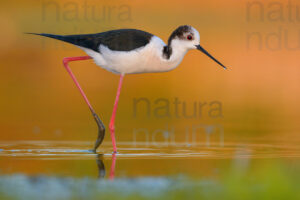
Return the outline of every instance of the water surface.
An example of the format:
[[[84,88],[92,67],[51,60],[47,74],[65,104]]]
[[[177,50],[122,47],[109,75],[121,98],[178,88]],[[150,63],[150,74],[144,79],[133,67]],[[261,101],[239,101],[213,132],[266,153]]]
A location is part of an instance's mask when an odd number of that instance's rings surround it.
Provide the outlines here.
[[[94,198],[100,195],[104,198],[143,198],[148,199],[187,195],[193,191],[191,198],[209,198],[230,195],[226,192],[234,192],[233,187],[243,187],[250,194],[260,194],[257,190],[261,190],[262,195],[275,193],[269,187],[280,187],[283,182],[293,185],[287,190],[297,196],[296,186],[291,183],[298,183],[300,160],[300,149],[297,141],[267,140],[258,138],[246,141],[239,140],[239,142],[216,141],[193,143],[194,144],[179,143],[167,144],[163,142],[152,145],[141,142],[118,142],[118,154],[112,154],[112,148],[110,143],[104,143],[99,149],[97,153],[90,152],[91,142],[65,141],[20,141],[16,142],[2,141],[0,153],[0,193],[3,198],[24,199],[59,199]],[[57,192],[44,195],[47,190]],[[233,188],[227,188],[232,184]],[[239,185],[240,180],[244,183]],[[284,190],[279,192],[288,192]]]

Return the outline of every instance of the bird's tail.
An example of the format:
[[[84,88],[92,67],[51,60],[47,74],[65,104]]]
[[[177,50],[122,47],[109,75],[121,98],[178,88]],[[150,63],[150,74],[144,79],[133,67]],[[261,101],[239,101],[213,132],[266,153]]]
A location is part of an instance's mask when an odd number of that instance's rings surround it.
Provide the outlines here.
[[[73,44],[76,43],[74,40],[75,39],[68,36],[58,35],[43,33],[37,33],[25,32],[25,34],[28,34],[41,36],[55,39],[63,41],[69,43]]]

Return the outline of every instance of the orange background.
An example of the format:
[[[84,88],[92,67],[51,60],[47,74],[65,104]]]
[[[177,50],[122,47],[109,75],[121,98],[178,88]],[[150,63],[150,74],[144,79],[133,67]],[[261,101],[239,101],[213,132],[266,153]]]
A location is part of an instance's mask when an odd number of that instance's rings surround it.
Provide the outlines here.
[[[12,1],[2,0],[0,4],[0,89],[1,93],[0,106],[0,123],[1,129],[0,140],[81,140],[93,142],[96,137],[96,126],[83,100],[62,64],[63,57],[86,55],[79,49],[69,44],[49,39],[22,34],[26,32],[65,34],[94,33],[119,28],[137,28],[153,33],[166,41],[173,30],[179,25],[188,24],[199,30],[201,37],[201,44],[214,56],[227,66],[229,70],[224,70],[204,55],[196,51],[189,52],[177,69],[167,73],[131,75],[125,76],[116,122],[117,141],[131,141],[133,128],[144,127],[150,129],[163,127],[165,123],[176,126],[180,134],[186,124],[195,123],[223,123],[227,135],[233,136],[248,135],[266,135],[272,137],[296,136],[299,130],[300,110],[299,104],[300,86],[300,68],[299,64],[300,38],[299,20],[288,20],[289,15],[296,16],[295,12],[289,13],[286,1],[279,1],[274,7],[274,1],[261,1],[260,5],[253,6],[250,11],[250,20],[247,20],[247,6],[250,1],[198,1],[194,0],[186,1],[140,1],[136,0],[126,1],[86,1],[100,17],[98,21],[93,20],[91,9],[85,19],[84,1]],[[160,119],[140,117],[133,118],[133,98],[146,97],[153,103],[157,98],[165,98],[172,101],[177,97],[186,102],[190,110],[194,102],[211,102],[216,100],[222,102],[224,118],[212,119],[206,116],[195,119]],[[99,68],[92,61],[72,62],[71,67],[85,91],[92,104],[107,126],[111,114],[118,81],[118,76]],[[271,34],[281,29],[289,34],[280,38]],[[251,37],[247,48],[247,35],[254,32],[259,34],[261,44],[256,37]],[[299,47],[295,50],[286,49],[285,38],[289,45]],[[277,50],[273,50],[279,40],[282,46]],[[297,1],[292,1],[294,9],[300,5]],[[282,17],[276,14],[282,5]],[[263,20],[260,15],[263,9]],[[107,136],[104,141],[110,141]],[[263,49],[258,48],[260,43]]]

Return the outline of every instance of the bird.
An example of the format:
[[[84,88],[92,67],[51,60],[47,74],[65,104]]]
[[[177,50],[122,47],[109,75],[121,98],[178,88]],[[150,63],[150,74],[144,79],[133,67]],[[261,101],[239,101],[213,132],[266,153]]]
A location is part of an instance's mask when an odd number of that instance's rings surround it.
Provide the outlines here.
[[[174,30],[169,37],[167,43],[155,35],[145,31],[136,29],[123,29],[111,30],[99,33],[92,34],[60,35],[44,33],[26,33],[35,35],[42,36],[58,40],[72,44],[83,50],[88,56],[68,57],[63,58],[63,64],[69,74],[82,95],[92,114],[98,126],[98,136],[94,146],[93,151],[95,152],[102,142],[105,135],[105,126],[95,111],[70,68],[68,62],[93,59],[95,64],[113,73],[120,75],[119,83],[112,113],[109,124],[109,128],[113,147],[113,153],[117,153],[117,149],[115,137],[115,118],[124,76],[127,74],[154,73],[165,72],[175,69],[181,62],[188,51],[196,49],[203,53],[225,69],[226,67],[205,50],[200,43],[200,34],[195,28],[189,25],[181,25]]]

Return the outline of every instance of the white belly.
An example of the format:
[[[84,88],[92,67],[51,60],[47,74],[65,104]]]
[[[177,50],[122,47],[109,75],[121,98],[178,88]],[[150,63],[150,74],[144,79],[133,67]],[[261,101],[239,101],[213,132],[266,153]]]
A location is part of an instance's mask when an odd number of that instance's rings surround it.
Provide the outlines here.
[[[129,52],[125,51],[113,51],[106,47],[100,44],[100,53],[84,48],[82,48],[88,55],[92,57],[97,65],[109,71],[116,73],[127,74],[138,73],[161,72],[169,71],[175,68],[181,61],[184,55],[180,58],[170,60],[166,60],[162,55],[165,44],[159,37],[153,36],[150,42],[146,46],[133,50]]]

